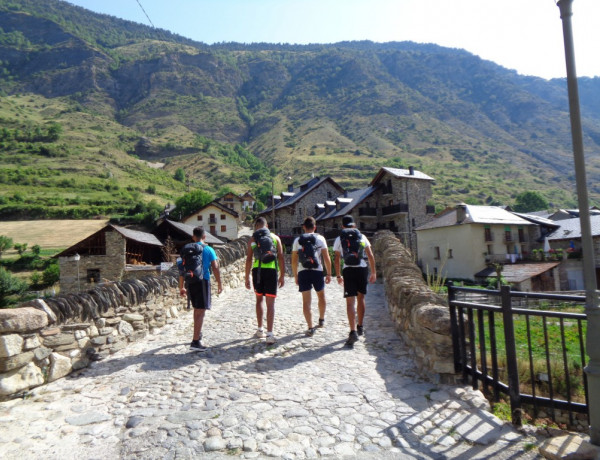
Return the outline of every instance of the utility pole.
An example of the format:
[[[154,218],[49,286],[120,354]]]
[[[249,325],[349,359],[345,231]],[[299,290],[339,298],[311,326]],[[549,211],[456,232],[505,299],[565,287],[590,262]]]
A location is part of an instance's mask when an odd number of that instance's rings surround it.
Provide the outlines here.
[[[581,120],[571,20],[572,14],[572,0],[557,0],[562,21],[567,75],[568,94],[574,159],[579,211],[583,257],[584,282],[586,297],[586,305],[585,310],[587,317],[586,351],[590,359],[588,364],[584,369],[587,376],[588,390],[588,406],[590,425],[589,429],[590,441],[596,445],[600,445],[600,307],[598,303],[598,295],[596,283],[596,271],[587,191]]]

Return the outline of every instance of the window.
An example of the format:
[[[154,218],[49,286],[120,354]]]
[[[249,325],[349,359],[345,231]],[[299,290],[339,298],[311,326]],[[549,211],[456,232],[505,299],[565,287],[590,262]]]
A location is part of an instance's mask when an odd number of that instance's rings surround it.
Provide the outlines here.
[[[494,254],[493,249],[493,245],[487,245],[487,253],[488,255],[492,255]]]
[[[434,259],[439,260],[441,258],[440,255],[440,248],[436,246],[435,248],[434,246]]]
[[[331,200],[332,196],[332,192],[331,191],[327,191],[327,199],[330,200]]]
[[[225,220],[226,219],[226,215],[225,214],[221,214],[220,218],[221,220]]]
[[[447,252],[448,259],[454,258],[453,257],[452,249],[448,249],[448,254]]]
[[[226,232],[226,225],[221,225],[221,232]]]
[[[88,283],[99,283],[101,279],[100,274],[100,269],[87,269],[87,273],[86,278]]]
[[[202,215],[198,215],[197,218],[198,221],[202,221],[203,220],[203,216]]]
[[[493,237],[492,235],[491,228],[488,226],[487,225],[484,229],[484,237],[485,241],[493,241]]]

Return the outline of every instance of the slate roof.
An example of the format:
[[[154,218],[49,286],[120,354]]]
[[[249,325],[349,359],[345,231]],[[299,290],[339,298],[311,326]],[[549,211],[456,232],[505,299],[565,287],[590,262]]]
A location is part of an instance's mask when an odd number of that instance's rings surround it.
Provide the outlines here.
[[[134,230],[110,224],[107,226],[111,227],[122,235],[126,238],[140,243],[156,246],[164,246],[156,237],[156,236],[150,233]]]
[[[553,240],[576,239],[581,239],[581,233],[580,218],[573,218],[571,219],[566,219],[555,222],[561,226],[548,235],[548,240],[553,241]],[[592,236],[600,236],[600,215],[591,215],[590,220],[591,230]]]
[[[163,225],[167,225],[171,226],[188,235],[191,240],[193,234],[193,230],[195,226],[169,220],[165,220]],[[224,244],[226,243],[213,235],[205,229],[206,236],[205,241],[208,244]]]
[[[185,220],[203,210],[211,206],[215,207],[224,212],[226,212],[230,214],[237,219],[240,215],[235,211],[223,205],[216,201],[212,201],[191,214],[190,214],[181,220]]]
[[[512,212],[516,215],[531,222],[547,227],[556,228],[560,227],[560,223],[557,222],[542,216],[530,213],[522,213]]]
[[[520,283],[546,272],[552,269],[560,264],[560,262],[545,262],[543,263],[534,263],[508,264],[504,265],[502,272],[502,276],[507,282],[514,283]],[[489,267],[475,274],[475,277],[481,278],[496,277],[496,272],[493,267]]]
[[[275,210],[282,209],[292,205],[299,201],[303,197],[326,181],[330,181],[335,187],[339,189],[341,195],[345,190],[340,186],[329,176],[321,178],[316,177],[309,180],[290,191],[282,192],[282,200],[274,206]],[[263,215],[267,214],[272,210],[272,206],[268,206],[259,214]],[[288,199],[283,200],[284,196]]]
[[[339,197],[337,199],[342,206],[338,209],[333,209],[323,214],[317,216],[316,220],[319,221],[342,216],[348,214],[364,200],[370,196],[377,188],[377,186],[369,186],[369,187],[352,191],[347,193],[347,196]]]
[[[534,225],[533,223],[520,217],[497,206],[464,205],[466,208],[466,218],[460,223],[457,222],[457,212],[456,208],[448,210],[434,218],[433,220],[415,229],[417,231],[421,230],[438,228],[475,223],[482,224],[521,225]]]
[[[398,178],[417,179],[421,180],[436,181],[433,178],[417,170],[413,170],[413,174],[410,174],[410,169],[402,169],[396,168],[384,167],[380,169],[380,170],[373,179],[370,184],[371,186],[377,184],[386,171]]]

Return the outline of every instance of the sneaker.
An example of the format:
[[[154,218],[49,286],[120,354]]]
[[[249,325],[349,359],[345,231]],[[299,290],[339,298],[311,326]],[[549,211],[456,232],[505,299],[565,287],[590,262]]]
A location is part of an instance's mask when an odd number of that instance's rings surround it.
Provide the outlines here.
[[[358,335],[356,331],[351,331],[347,340],[345,343],[345,347],[349,348],[353,348],[354,344],[355,343],[359,340],[358,337]]]
[[[305,331],[305,335],[309,337],[312,337],[314,334],[316,330],[316,328],[314,327],[310,328],[309,328]]]
[[[269,345],[275,344],[277,340],[273,334],[274,333],[267,333],[266,338],[266,344]]]
[[[265,338],[265,331],[264,333],[263,329],[257,329],[256,334],[255,332],[255,337],[260,339]]]
[[[319,319],[319,323],[318,326],[319,328],[323,328],[324,326],[324,321],[326,320],[322,319]]]
[[[357,325],[357,332],[358,336],[363,336],[364,334],[364,329],[362,325]]]
[[[207,350],[207,347],[201,344],[200,340],[195,340],[191,342],[190,347],[189,349],[192,351],[203,352]]]

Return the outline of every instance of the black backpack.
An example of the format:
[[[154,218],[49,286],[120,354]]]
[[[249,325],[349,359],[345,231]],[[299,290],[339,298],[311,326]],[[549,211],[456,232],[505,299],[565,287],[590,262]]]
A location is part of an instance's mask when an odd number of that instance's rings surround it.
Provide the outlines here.
[[[195,243],[189,243],[182,247],[180,254],[182,261],[182,265],[181,270],[187,283],[197,283],[203,279],[203,265],[202,260],[203,248],[202,244]]]
[[[340,240],[342,248],[342,255],[345,265],[352,266],[358,266],[364,258],[364,247],[360,244],[361,238],[361,234],[357,229],[353,228],[351,229],[342,229],[340,236]]]
[[[316,238],[314,234],[304,234],[300,236],[298,242],[300,246],[298,250],[298,255],[299,261],[304,268],[309,269],[313,269],[319,267],[319,261],[318,256],[316,250]]]
[[[276,251],[274,243],[270,232],[268,228],[262,228],[254,232],[252,236],[256,245],[254,254],[256,259],[262,264],[267,264],[272,262],[276,260]]]

